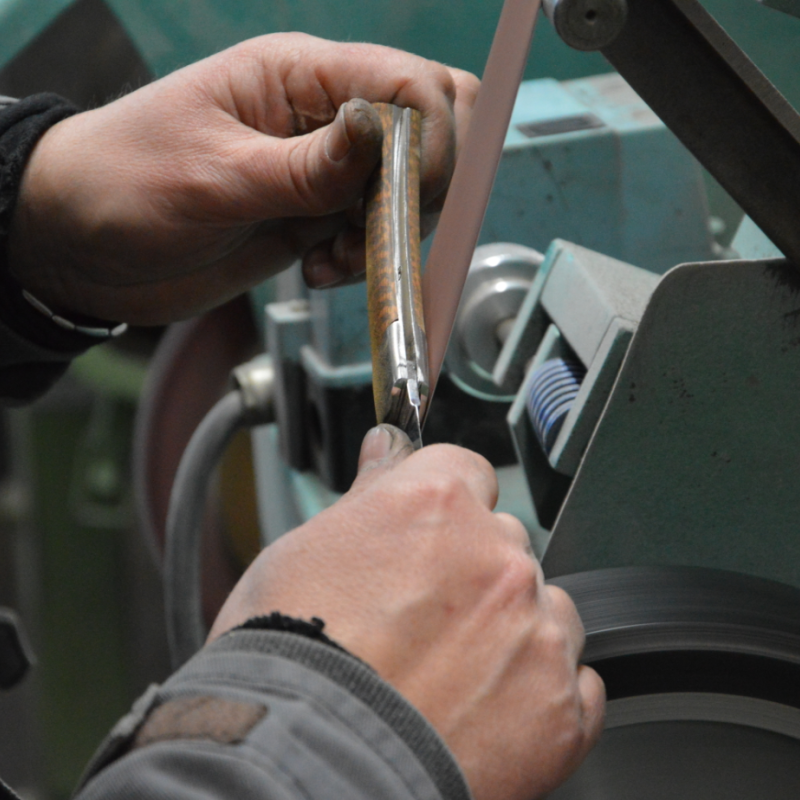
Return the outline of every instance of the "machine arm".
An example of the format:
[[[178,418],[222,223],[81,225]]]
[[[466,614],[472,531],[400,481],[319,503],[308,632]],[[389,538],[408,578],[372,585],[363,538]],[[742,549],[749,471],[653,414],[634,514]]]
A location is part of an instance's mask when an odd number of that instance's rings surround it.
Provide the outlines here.
[[[800,185],[800,116],[697,0],[627,0],[627,14],[619,14],[618,1],[559,0],[553,8],[580,6],[585,9],[581,25],[591,24],[604,32],[595,49],[599,49],[612,65],[790,260],[800,265],[800,228],[797,224],[797,190]],[[576,47],[576,40],[558,19],[576,19],[562,12],[561,17],[549,13],[561,38]],[[605,21],[616,25],[618,32],[609,43]]]

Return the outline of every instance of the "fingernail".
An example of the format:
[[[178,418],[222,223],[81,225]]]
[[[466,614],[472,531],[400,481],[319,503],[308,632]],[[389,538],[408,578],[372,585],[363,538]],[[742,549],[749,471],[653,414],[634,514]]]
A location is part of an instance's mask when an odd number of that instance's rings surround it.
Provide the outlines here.
[[[310,267],[305,270],[306,281],[309,287],[313,289],[319,290],[331,288],[341,283],[345,280],[344,276],[334,272],[330,266],[325,264],[318,264]]]
[[[332,258],[329,247],[319,247],[304,257],[303,268],[303,274],[308,287],[315,289],[321,289],[330,288],[342,282],[346,278],[332,266]]]
[[[352,148],[352,142],[348,136],[347,127],[347,117],[349,105],[346,101],[340,107],[327,135],[325,145],[326,154],[330,160],[336,163],[344,159],[348,154]]]
[[[383,131],[379,114],[372,104],[360,97],[349,100],[346,120],[349,139],[354,142],[358,141],[366,149],[371,148],[375,156],[379,156],[382,147],[383,137]]]
[[[359,469],[363,468],[370,463],[383,460],[391,456],[399,454],[406,449],[413,450],[409,439],[401,430],[391,425],[381,424],[371,429],[364,438],[359,459]]]
[[[369,462],[381,460],[389,455],[391,451],[393,441],[393,437],[390,431],[384,426],[378,426],[371,429],[366,435],[362,444],[359,461],[359,465],[362,466]]]

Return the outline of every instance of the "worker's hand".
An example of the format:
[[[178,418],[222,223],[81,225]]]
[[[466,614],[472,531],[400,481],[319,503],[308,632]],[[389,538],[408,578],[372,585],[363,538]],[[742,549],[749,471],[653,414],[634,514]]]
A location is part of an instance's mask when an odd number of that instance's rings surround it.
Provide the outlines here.
[[[9,240],[11,267],[24,288],[62,312],[75,311],[110,320],[155,324],[192,315],[246,290],[302,257],[307,282],[316,289],[354,279],[364,268],[363,190],[380,156],[381,133],[377,116],[367,102],[385,101],[419,109],[422,114],[421,204],[429,224],[442,204],[452,170],[458,138],[466,127],[479,82],[471,75],[394,49],[364,44],[341,44],[294,33],[255,38],[161,79],[103,107],[66,119],[44,134],[26,170]]]
[[[328,635],[371,665],[421,711],[448,744],[463,769],[476,800],[532,800],[549,792],[574,770],[600,735],[604,707],[604,687],[597,673],[578,663],[585,636],[574,605],[562,590],[544,584],[541,569],[531,553],[526,532],[520,522],[507,514],[493,514],[498,488],[493,468],[480,456],[455,446],[434,445],[412,454],[408,438],[398,430],[383,425],[369,433],[362,448],[360,473],[351,491],[337,503],[263,551],[234,590],[218,616],[210,639],[254,616],[277,611],[293,616],[324,619]]]

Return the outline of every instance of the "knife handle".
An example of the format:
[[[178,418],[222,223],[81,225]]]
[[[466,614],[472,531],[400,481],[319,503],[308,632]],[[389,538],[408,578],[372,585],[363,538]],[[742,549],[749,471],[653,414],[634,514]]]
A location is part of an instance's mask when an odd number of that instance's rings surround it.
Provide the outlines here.
[[[421,119],[418,111],[376,102],[375,107],[380,117],[384,135],[381,163],[368,188],[366,199],[366,274],[376,413],[379,422],[386,420],[392,405],[392,394],[396,377],[388,351],[389,326],[404,315],[404,304],[412,304],[407,311],[422,324],[419,198]],[[398,154],[395,141],[404,114],[410,131],[408,153]],[[410,271],[411,285],[410,297],[403,297],[398,272],[402,264]]]

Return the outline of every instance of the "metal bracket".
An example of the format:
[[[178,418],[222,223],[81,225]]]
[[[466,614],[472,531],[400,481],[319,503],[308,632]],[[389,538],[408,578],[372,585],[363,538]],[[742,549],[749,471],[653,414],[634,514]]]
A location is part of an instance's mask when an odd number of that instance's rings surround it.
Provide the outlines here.
[[[641,97],[789,259],[800,265],[800,228],[797,224],[797,188],[800,184],[800,117],[788,102],[697,0],[627,0],[627,18],[621,31],[601,52]],[[581,0],[561,0],[561,4],[580,5]]]

